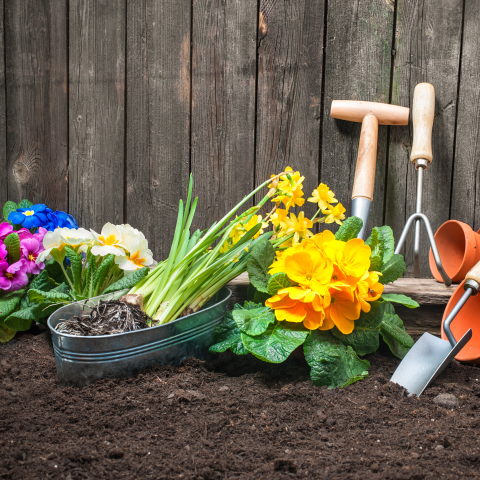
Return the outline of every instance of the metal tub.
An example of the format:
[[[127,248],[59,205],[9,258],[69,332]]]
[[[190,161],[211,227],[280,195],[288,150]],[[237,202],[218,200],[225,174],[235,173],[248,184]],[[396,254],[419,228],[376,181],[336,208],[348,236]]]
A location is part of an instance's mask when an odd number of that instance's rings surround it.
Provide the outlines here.
[[[232,293],[227,287],[223,287],[200,311],[163,325],[127,333],[110,335],[81,337],[60,333],[55,330],[55,326],[61,321],[91,311],[90,305],[98,304],[100,300],[118,299],[129,291],[126,290],[67,305],[54,312],[48,319],[48,326],[51,331],[59,384],[63,386],[71,386],[82,387],[102,378],[111,378],[133,376],[146,367],[165,364],[179,365],[186,359],[192,357],[207,359],[209,347],[213,344],[213,330],[222,321],[227,308],[228,301]]]

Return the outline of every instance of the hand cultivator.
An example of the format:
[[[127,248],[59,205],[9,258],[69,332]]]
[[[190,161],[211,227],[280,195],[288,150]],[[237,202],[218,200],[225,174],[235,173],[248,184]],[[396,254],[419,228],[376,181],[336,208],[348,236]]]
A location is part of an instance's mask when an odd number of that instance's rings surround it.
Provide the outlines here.
[[[414,92],[412,115],[414,135],[412,149],[410,158],[417,171],[417,194],[416,213],[412,214],[407,221],[398,242],[395,253],[400,253],[411,226],[415,221],[414,253],[414,273],[415,277],[421,277],[420,250],[420,224],[422,220],[424,223],[430,243],[433,257],[439,273],[443,281],[447,286],[451,285],[452,281],[443,268],[441,260],[430,223],[428,219],[422,212],[423,174],[431,163],[433,158],[432,149],[432,132],[435,108],[435,93],[434,88],[431,84],[425,83],[421,83],[416,86]]]

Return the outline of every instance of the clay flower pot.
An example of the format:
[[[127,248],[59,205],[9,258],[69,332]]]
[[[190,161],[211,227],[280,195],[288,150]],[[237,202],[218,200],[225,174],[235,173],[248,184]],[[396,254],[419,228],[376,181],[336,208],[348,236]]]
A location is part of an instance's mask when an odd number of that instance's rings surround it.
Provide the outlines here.
[[[480,365],[480,322],[478,322],[478,314],[480,310],[480,295],[470,297],[453,320],[450,326],[451,330],[457,341],[466,333],[468,329],[472,329],[472,338],[457,355],[455,359],[462,362],[471,364]],[[442,320],[441,339],[448,340],[444,332],[443,327],[444,322],[450,312],[460,299],[464,293],[464,285],[465,281],[462,281],[453,294],[447,305]]]
[[[449,220],[441,225],[435,235],[435,240],[443,267],[453,283],[458,283],[464,280],[466,274],[480,259],[480,237],[479,233],[473,231],[471,227],[465,223],[454,220]],[[444,282],[437,268],[430,248],[429,259],[429,265],[432,274],[437,281]]]

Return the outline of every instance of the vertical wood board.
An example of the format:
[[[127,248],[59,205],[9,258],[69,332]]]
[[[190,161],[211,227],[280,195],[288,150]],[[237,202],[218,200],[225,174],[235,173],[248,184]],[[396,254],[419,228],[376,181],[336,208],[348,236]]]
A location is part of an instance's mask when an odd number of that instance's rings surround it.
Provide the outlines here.
[[[328,13],[326,39],[325,94],[323,117],[321,181],[327,183],[347,210],[346,215],[351,214],[351,200],[361,127],[361,123],[356,123],[332,119],[330,115],[332,100],[350,100],[389,103],[389,97],[391,62],[391,45],[393,33],[394,1],[376,0],[365,2],[349,2],[349,7],[341,0],[331,0],[328,4]],[[379,126],[374,196],[366,233],[367,237],[373,226],[383,225],[383,216],[388,126]]]
[[[322,83],[324,0],[294,0],[287,2],[276,0],[261,0],[259,16],[258,57],[257,129],[255,174],[257,185],[269,178],[271,174],[280,173],[285,167],[290,166],[305,176],[304,188],[305,200],[311,196],[311,192],[318,187],[320,118]],[[309,218],[316,212],[317,206],[306,201],[303,208]],[[257,197],[262,198],[265,192]]]
[[[106,222],[124,223],[124,207],[125,83],[125,49],[126,5],[124,1],[111,2],[106,0],[70,0],[69,23],[70,54],[69,58],[70,94],[69,123],[70,156],[69,171],[69,199],[70,211],[84,227],[100,230]]]
[[[191,0],[180,0],[161,2],[152,0],[128,1],[127,52],[127,218],[128,222],[145,233],[156,260],[167,258],[173,237],[180,198],[186,199],[189,172],[190,92],[190,30]]]
[[[257,18],[257,0],[245,0],[241,2],[218,0],[196,0],[193,5],[192,98],[192,125],[191,160],[195,194],[200,197],[194,222],[195,228],[207,228],[231,209],[246,195],[252,191],[254,181],[255,98]],[[245,209],[253,205],[253,199],[245,205]]]
[[[463,39],[459,95],[459,101],[457,117],[456,141],[452,190],[451,218],[464,222],[476,230],[480,227],[480,174],[479,165],[480,143],[480,65],[478,60],[480,56],[480,39],[479,35],[480,15],[480,3],[475,0],[465,0]]]
[[[10,200],[17,201],[26,198],[35,203],[44,203],[54,209],[66,210],[68,205],[67,192],[68,127],[67,114],[68,109],[67,98],[67,1],[41,0],[5,0],[6,74],[8,195]]]
[[[0,208],[7,201],[8,195],[8,175],[6,151],[6,113],[5,90],[5,64],[4,25],[4,0],[0,0],[0,5]],[[2,213],[0,209],[0,224],[1,222]]]

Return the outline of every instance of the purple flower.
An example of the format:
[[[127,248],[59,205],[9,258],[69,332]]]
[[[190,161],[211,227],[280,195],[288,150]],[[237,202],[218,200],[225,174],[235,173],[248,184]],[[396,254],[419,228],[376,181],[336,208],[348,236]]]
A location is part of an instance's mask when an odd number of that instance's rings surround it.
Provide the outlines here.
[[[19,261],[9,266],[8,262],[4,261],[0,262],[0,288],[6,291],[15,291],[20,289],[28,284],[28,277],[26,272],[26,268],[25,264],[24,259],[20,259]]]
[[[34,234],[33,233],[33,237],[37,239],[40,243],[42,243],[44,237],[48,231],[48,230],[42,227],[39,227],[38,231]]]
[[[23,239],[20,243],[21,250],[26,270],[26,273],[35,274],[39,274],[43,269],[45,265],[41,262],[37,264],[36,261],[38,256],[44,249],[42,243],[37,240],[35,237]]]
[[[6,247],[2,241],[0,244],[0,261],[5,260],[7,256],[8,252]]]

